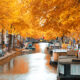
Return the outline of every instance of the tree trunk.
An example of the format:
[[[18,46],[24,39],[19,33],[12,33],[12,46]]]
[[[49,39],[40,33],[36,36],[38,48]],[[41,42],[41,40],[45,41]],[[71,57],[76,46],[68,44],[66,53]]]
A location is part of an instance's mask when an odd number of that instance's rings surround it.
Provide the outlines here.
[[[13,35],[13,50],[15,50],[15,35]]]
[[[8,51],[9,53],[11,49],[12,37],[12,36],[13,35],[9,34],[9,43],[8,47]]]
[[[21,47],[21,35],[20,37],[20,49]]]
[[[3,39],[3,28],[2,30],[2,42],[1,40],[2,46],[2,51],[3,49],[3,44],[4,46]]]

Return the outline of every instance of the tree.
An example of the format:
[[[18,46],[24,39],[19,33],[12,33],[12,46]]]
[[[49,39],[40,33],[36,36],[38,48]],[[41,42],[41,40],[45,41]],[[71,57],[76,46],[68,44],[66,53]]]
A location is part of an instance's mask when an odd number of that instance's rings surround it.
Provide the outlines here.
[[[55,38],[58,36],[60,37],[64,35],[67,35],[68,37],[68,33],[70,35],[75,32],[79,37],[80,32],[79,29],[80,25],[79,21],[80,23],[80,1],[78,0],[68,0],[70,1],[64,0],[58,0],[60,1],[56,0],[3,0],[5,1],[1,0],[0,1],[0,10],[1,8],[0,15],[0,20],[1,18],[0,24],[8,25],[5,29],[6,29],[10,32],[11,31],[10,26],[12,24],[13,24],[15,28],[14,33],[15,34],[19,34],[25,38],[27,36],[35,38],[35,37],[38,38],[42,37],[42,35],[45,35],[46,37],[46,39],[50,39]],[[36,33],[39,33],[39,36],[38,34]],[[5,24],[4,23],[5,21]],[[37,37],[36,35],[37,34]]]

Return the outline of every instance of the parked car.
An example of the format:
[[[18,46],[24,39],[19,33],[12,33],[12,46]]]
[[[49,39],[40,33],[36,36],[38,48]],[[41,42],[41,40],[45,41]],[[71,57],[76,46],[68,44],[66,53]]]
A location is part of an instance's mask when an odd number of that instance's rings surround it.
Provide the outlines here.
[[[27,44],[27,47],[24,49],[28,49],[35,50],[35,48],[32,43]]]
[[[46,42],[46,40],[41,38],[39,41],[40,42]]]
[[[5,51],[4,51],[0,49],[0,57],[4,56],[5,55]]]

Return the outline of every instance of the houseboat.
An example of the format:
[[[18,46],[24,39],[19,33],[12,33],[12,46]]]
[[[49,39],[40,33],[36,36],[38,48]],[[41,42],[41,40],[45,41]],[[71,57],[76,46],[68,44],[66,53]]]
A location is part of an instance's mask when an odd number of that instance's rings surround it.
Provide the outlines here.
[[[59,56],[66,56],[67,54],[67,49],[53,49],[52,52],[53,52],[51,57],[50,64],[57,64],[58,62]]]
[[[58,71],[57,80],[80,80],[80,58],[78,58],[75,56],[61,56],[63,57],[59,57],[58,66],[58,67],[57,71],[58,69],[57,73]]]

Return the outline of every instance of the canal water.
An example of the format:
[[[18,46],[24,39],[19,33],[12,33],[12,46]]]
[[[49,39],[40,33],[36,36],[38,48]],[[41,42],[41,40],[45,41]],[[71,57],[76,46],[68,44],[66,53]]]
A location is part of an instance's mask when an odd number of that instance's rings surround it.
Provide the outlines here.
[[[19,56],[12,60],[11,62],[11,64],[14,59],[14,65],[12,69],[6,72],[2,73],[0,73],[0,80],[57,80],[56,68],[54,65],[53,67],[49,65],[50,57],[46,50],[46,48],[48,44],[49,43],[40,43],[39,46],[35,47],[38,48],[37,52],[31,54],[27,54]]]

